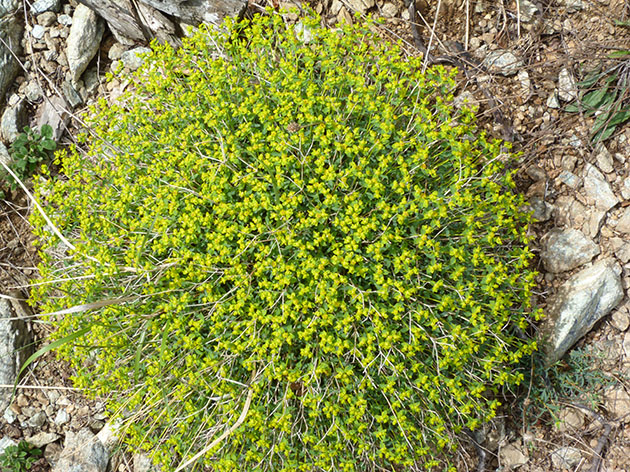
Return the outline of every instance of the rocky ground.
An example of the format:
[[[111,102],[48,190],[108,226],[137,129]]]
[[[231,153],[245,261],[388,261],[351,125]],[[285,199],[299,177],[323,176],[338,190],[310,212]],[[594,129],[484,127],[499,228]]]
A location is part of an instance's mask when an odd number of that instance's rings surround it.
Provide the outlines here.
[[[519,155],[519,182],[537,219],[534,246],[541,275],[537,302],[549,316],[542,328],[551,336],[543,351],[549,362],[560,359],[571,347],[571,354],[556,369],[536,370],[524,399],[506,400],[506,413],[477,437],[485,453],[484,470],[612,472],[630,470],[630,301],[626,292],[630,286],[630,130],[622,115],[628,103],[630,55],[609,53],[630,48],[630,3],[623,0],[416,0],[415,12],[398,1],[364,0],[314,0],[309,4],[330,23],[361,21],[352,14],[374,14],[385,18],[383,37],[401,41],[411,54],[429,45],[435,61],[461,65],[457,102],[478,104],[483,125],[492,135],[510,139]],[[143,33],[111,18],[108,1],[100,2],[102,19],[89,8],[74,1],[48,0],[27,1],[0,0],[0,159],[10,159],[6,149],[24,126],[51,125],[60,146],[72,142],[83,110],[98,97],[116,100],[128,84],[121,80],[105,81],[104,74],[121,66],[128,71],[138,68],[147,44]],[[70,368],[47,353],[29,368],[13,401],[0,409],[0,450],[22,438],[43,448],[46,456],[33,466],[34,471],[68,472],[82,463],[86,470],[147,471],[149,466],[144,456],[126,457],[111,450],[113,434],[104,412],[106,399],[89,401],[69,384]],[[43,340],[51,328],[29,312],[20,292],[35,274],[37,259],[26,218],[33,206],[22,191],[14,191],[0,205],[0,319],[10,319],[0,324],[0,384],[11,384],[17,362],[13,349],[33,339]],[[175,23],[172,10],[167,16],[145,5],[143,11],[155,36],[176,44],[178,30],[192,18]],[[598,89],[621,114],[605,115],[605,106],[587,94]],[[477,470],[480,457],[473,449],[463,456],[461,470]],[[599,125],[611,135],[599,141],[593,139],[593,128]],[[601,78],[585,84],[591,71],[600,70]],[[0,405],[10,389],[0,387]],[[250,1],[250,12],[261,6]],[[414,39],[412,20],[418,25]],[[563,388],[550,388],[553,380]]]

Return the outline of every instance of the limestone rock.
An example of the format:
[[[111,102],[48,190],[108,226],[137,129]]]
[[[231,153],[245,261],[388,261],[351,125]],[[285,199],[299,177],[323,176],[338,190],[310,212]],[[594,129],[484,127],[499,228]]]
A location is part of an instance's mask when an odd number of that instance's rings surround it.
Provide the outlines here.
[[[41,448],[45,446],[58,440],[60,437],[58,434],[50,432],[39,432],[33,436],[25,438],[28,443],[36,447]]]
[[[551,458],[554,468],[562,470],[567,469],[572,469],[578,465],[582,459],[582,453],[577,449],[570,447],[563,447],[556,450],[551,454]]]
[[[60,8],[61,0],[37,0],[31,4],[31,11],[35,16],[44,12],[58,12]]]
[[[603,143],[599,143],[595,149],[596,155],[596,161],[599,168],[602,172],[606,173],[610,173],[614,171],[613,163],[613,159],[611,154],[608,150]]]
[[[363,14],[367,12],[371,8],[375,5],[375,0],[348,0],[350,7],[355,11],[357,11]]]
[[[77,432],[67,431],[64,447],[57,462],[53,468],[53,472],[105,472],[109,461],[109,453],[103,444],[91,432],[87,427]]]
[[[561,410],[558,415],[558,420],[555,426],[558,431],[562,433],[567,432],[575,431],[580,429],[584,426],[585,422],[585,414],[581,410],[574,408],[568,407]]]
[[[541,257],[546,270],[553,273],[558,273],[568,271],[578,267],[590,261],[594,257],[600,253],[599,246],[589,239],[585,237],[581,231],[571,228],[563,230],[555,228],[544,236]]]
[[[620,232],[627,234],[630,234],[630,207],[626,207],[623,212],[620,219],[617,222],[615,229]]]
[[[519,70],[523,67],[523,62],[518,58],[511,51],[503,49],[488,52],[482,64],[492,72],[507,76],[511,76],[517,74]]]
[[[571,72],[567,68],[563,68],[560,72],[558,78],[558,98],[563,101],[568,102],[573,100],[577,97],[578,91],[577,84],[575,78]]]
[[[630,242],[624,238],[614,237],[609,239],[610,244],[616,257],[624,264],[630,262]]]
[[[37,115],[37,121],[39,130],[45,124],[50,125],[53,130],[53,140],[58,141],[64,131],[69,119],[68,106],[64,100],[58,96],[54,96],[49,99],[45,100],[38,110]]]
[[[0,455],[4,452],[7,447],[11,446],[15,446],[17,443],[11,439],[7,437],[0,437]]]
[[[581,271],[570,278],[561,286],[556,296],[550,300],[547,310],[547,315],[542,332],[545,339],[541,344],[545,347],[546,362],[549,366],[557,361],[583,336],[591,329],[596,322],[617,306],[624,296],[620,276],[616,270],[612,259],[604,259]]]
[[[22,51],[21,45],[22,35],[22,24],[17,15],[7,14],[5,9],[5,14],[0,16],[0,102],[2,101],[5,94],[13,82],[19,71],[19,64],[13,55],[20,55]],[[4,1],[0,7],[0,14],[5,7],[11,7],[13,3]]]
[[[522,448],[519,442],[509,444],[499,450],[499,459],[500,463],[504,468],[508,470],[516,468],[522,466],[528,462],[528,457],[523,453]]]
[[[25,321],[18,316],[13,309],[10,302],[6,299],[0,297],[0,384],[5,385],[10,385],[14,384],[20,369],[23,363],[30,354],[32,338]],[[9,404],[12,389],[0,387],[0,411],[4,411]]]
[[[586,164],[586,172],[584,178],[583,188],[586,198],[599,209],[607,211],[619,203],[618,199],[614,194],[610,186],[610,185],[600,171],[594,166],[590,164]]]
[[[144,61],[143,55],[151,52],[151,48],[142,47],[139,47],[126,51],[121,54],[120,59],[123,63],[125,67],[133,71],[137,70],[141,66]]]
[[[604,401],[606,408],[615,419],[623,419],[624,422],[629,423],[630,421],[630,396],[622,386],[616,386],[606,390]]]
[[[104,25],[93,10],[83,5],[79,5],[74,12],[73,20],[69,35],[67,39],[66,56],[68,61],[71,77],[74,82],[78,81],[92,59],[97,53],[104,30]]]
[[[7,143],[13,143],[22,131],[27,122],[25,113],[26,109],[24,101],[20,100],[16,105],[7,107],[2,115],[0,119],[0,138],[2,139]]]
[[[535,3],[529,0],[521,0],[518,2],[519,6],[520,20],[525,23],[531,23],[535,16],[539,11],[539,10]]]

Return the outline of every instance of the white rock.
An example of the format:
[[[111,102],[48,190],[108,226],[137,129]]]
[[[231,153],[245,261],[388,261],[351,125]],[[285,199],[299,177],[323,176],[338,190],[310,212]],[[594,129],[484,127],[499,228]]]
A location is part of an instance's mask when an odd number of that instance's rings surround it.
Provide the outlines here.
[[[36,15],[45,12],[50,11],[59,12],[61,0],[37,0],[31,4],[31,12]]]
[[[27,122],[25,102],[21,100],[16,105],[7,107],[2,115],[0,119],[0,137],[7,143],[13,143],[22,131]]]
[[[622,215],[617,222],[615,229],[620,232],[627,234],[630,234],[630,207],[626,207],[623,211]]]
[[[501,466],[508,470],[522,466],[528,462],[528,457],[523,453],[522,448],[519,442],[515,442],[504,447],[499,450],[499,461]]]
[[[72,25],[72,17],[68,16],[70,15],[63,14],[58,16],[57,20],[61,25],[69,27]]]
[[[582,453],[577,449],[570,447],[563,447],[556,450],[551,454],[551,458],[553,465],[556,469],[572,469],[578,465],[582,459]]]
[[[61,426],[67,423],[68,423],[69,419],[70,419],[69,415],[66,410],[62,409],[58,410],[56,415],[54,419],[54,423],[58,426]]]
[[[605,407],[614,418],[614,420],[621,420],[626,423],[630,422],[630,396],[622,386],[614,386],[606,390],[604,401]]]
[[[367,12],[371,8],[375,5],[375,0],[348,0],[349,6],[354,10],[359,12],[363,14]]]
[[[39,411],[36,413],[30,418],[27,420],[28,425],[34,428],[40,428],[45,424],[47,419],[46,414],[44,411]]]
[[[630,177],[626,177],[622,182],[620,190],[623,198],[627,200],[630,199]]]
[[[573,100],[577,97],[578,91],[577,84],[575,78],[571,72],[567,68],[563,68],[559,73],[558,82],[558,95],[559,99],[568,102]]]
[[[97,53],[104,30],[103,23],[93,10],[80,3],[75,10],[69,35],[67,41],[66,55],[70,70],[72,81],[78,81],[92,59]]]
[[[541,258],[546,270],[553,273],[558,273],[568,271],[578,267],[590,261],[594,257],[600,253],[599,246],[589,239],[585,237],[581,231],[571,228],[563,230],[554,228],[543,237],[543,248],[541,252]]]
[[[108,58],[113,61],[121,59],[122,54],[127,50],[127,47],[121,44],[116,42],[111,47],[108,52]]]
[[[109,461],[109,453],[103,444],[93,435],[89,429],[85,428],[76,433],[69,431],[67,432],[63,451],[62,451],[58,461],[53,468],[53,472],[85,471],[88,472],[105,472]]]
[[[614,171],[613,162],[613,157],[603,143],[599,143],[595,149],[596,155],[596,161],[599,168],[602,172],[606,173],[610,173]]]
[[[583,336],[592,328],[594,324],[613,310],[622,299],[624,294],[618,268],[611,258],[598,261],[569,278],[560,288],[555,296],[549,301],[547,309],[547,317],[544,322],[542,333],[547,366],[557,361]]]
[[[98,432],[97,436],[101,444],[103,444],[108,450],[112,450],[115,447],[119,440],[119,433],[121,425],[120,423],[113,422],[107,422],[103,428]]]
[[[470,107],[474,107],[478,105],[478,102],[470,91],[465,90],[453,99],[453,106],[459,110],[465,106]]]
[[[563,0],[564,5],[567,9],[568,12],[571,13],[582,10],[584,7],[583,0]]]
[[[41,448],[45,446],[58,440],[61,437],[58,434],[49,432],[41,432],[33,436],[24,439],[29,443],[38,448]]]
[[[16,421],[17,417],[10,407],[6,407],[3,414],[3,418],[8,424],[12,424]]]
[[[546,104],[548,108],[557,109],[561,108],[560,107],[560,103],[558,98],[558,94],[557,90],[554,89],[547,99]]]
[[[584,223],[582,227],[582,231],[588,236],[593,239],[597,237],[601,227],[602,227],[606,214],[605,210],[594,208],[589,208],[586,212],[586,217]]]
[[[4,17],[10,13],[15,13],[21,4],[21,0],[0,0],[0,17]]]
[[[585,422],[585,414],[581,410],[569,407],[568,407],[561,410],[558,414],[558,420],[555,425],[555,427],[560,433],[575,431],[580,429],[584,426]]]
[[[624,264],[628,263],[630,260],[630,242],[624,239],[617,237],[612,237],[609,241],[616,257]]]
[[[390,2],[386,2],[381,8],[382,15],[387,18],[392,18],[397,17],[399,13],[398,9],[396,5]]]
[[[619,203],[619,201],[611,189],[610,185],[600,171],[594,166],[590,164],[586,164],[586,173],[584,177],[584,182],[583,187],[584,193],[590,204],[594,204],[598,208],[607,211]]]
[[[133,472],[155,472],[159,470],[159,467],[154,466],[150,458],[146,454],[138,453],[133,455]]]
[[[514,53],[508,50],[500,49],[498,50],[490,51],[484,59],[482,64],[493,73],[497,73],[506,76],[511,76],[516,74],[524,65],[522,61],[514,55]]]
[[[577,188],[580,182],[579,178],[571,172],[566,170],[562,170],[560,174],[556,177],[556,181],[564,184],[574,189]]]
[[[611,324],[618,330],[622,332],[626,331],[630,325],[630,317],[627,311],[620,309],[613,312],[611,318]]]
[[[52,127],[53,131],[53,140],[58,141],[64,131],[69,120],[68,105],[62,97],[54,96],[49,99],[47,99],[39,106],[37,113],[37,122],[40,129],[45,123]]]
[[[137,70],[141,66],[144,61],[144,57],[141,56],[151,52],[151,48],[142,47],[138,47],[133,49],[126,51],[121,54],[120,59],[123,62],[124,66],[133,71]]]
[[[520,86],[520,92],[521,98],[526,102],[532,94],[533,90],[531,81],[528,72],[524,69],[518,70],[517,76]]]

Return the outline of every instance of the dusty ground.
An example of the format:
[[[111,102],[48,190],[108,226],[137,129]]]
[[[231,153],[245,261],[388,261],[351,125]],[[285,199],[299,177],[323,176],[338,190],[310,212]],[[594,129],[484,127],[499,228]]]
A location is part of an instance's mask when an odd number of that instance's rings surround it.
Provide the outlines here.
[[[630,48],[630,28],[622,23],[630,18],[630,3],[623,0],[543,0],[531,2],[538,7],[530,20],[513,0],[417,0],[416,5],[422,17],[416,18],[424,45],[431,44],[433,56],[452,56],[457,52],[466,51],[467,73],[460,72],[458,94],[470,92],[469,98],[479,104],[482,125],[496,137],[510,136],[521,155],[519,163],[519,183],[528,195],[552,203],[574,190],[555,179],[567,168],[579,169],[587,162],[596,162],[596,144],[591,139],[594,116],[566,111],[567,102],[559,100],[559,108],[550,107],[549,99],[557,90],[560,71],[566,68],[578,82],[600,66],[605,71],[617,66],[620,72],[630,57],[609,58],[611,52]],[[541,402],[539,384],[528,385],[525,414],[522,399],[506,398],[506,412],[485,435],[486,460],[485,470],[508,469],[505,461],[513,463],[519,452],[526,462],[517,470],[536,472],[559,470],[606,472],[630,470],[630,428],[622,411],[617,411],[606,402],[604,388],[609,384],[616,388],[630,386],[623,342],[628,312],[621,310],[601,321],[579,347],[594,347],[597,354],[586,358],[585,368],[569,363],[558,375],[562,382],[576,382],[573,396],[557,396]],[[24,287],[36,272],[37,260],[26,219],[29,205],[23,195],[16,193],[9,202],[0,204],[0,288]],[[349,14],[356,8],[388,18],[383,28],[388,37],[402,40],[409,51],[417,54],[408,13],[402,2],[378,2],[368,10],[369,1],[314,0],[311,4],[332,25],[339,21],[360,21]],[[56,387],[55,392],[68,398],[73,420],[67,427],[76,430],[83,426],[99,427],[101,404],[84,400],[80,394],[70,388],[68,367],[47,354],[21,382],[27,385]],[[630,168],[628,145],[630,126],[622,123],[605,143],[613,158],[612,179],[626,177]],[[522,61],[517,75],[507,77],[488,73],[477,65],[489,52],[498,49],[510,50]],[[50,390],[43,388],[22,388],[22,403],[31,407],[46,407]],[[540,276],[539,302],[544,308],[547,298],[569,274],[556,278]],[[554,465],[552,456],[561,447],[572,447],[580,453],[574,462]],[[472,447],[461,455],[461,470],[477,470],[478,456]],[[36,433],[2,424],[0,432],[17,439]],[[562,215],[555,215],[550,220],[533,225],[539,239]],[[604,251],[614,252],[607,242],[611,237],[603,228],[594,237]],[[627,98],[629,88],[617,80],[613,83],[620,103]],[[115,468],[121,472],[132,469],[124,457]],[[34,328],[42,338],[50,328],[40,324]],[[107,41],[103,41],[103,69],[107,66]],[[555,426],[551,412],[565,421]],[[47,470],[43,460],[38,470]],[[593,375],[592,368],[605,377]],[[590,87],[601,87],[601,81]]]

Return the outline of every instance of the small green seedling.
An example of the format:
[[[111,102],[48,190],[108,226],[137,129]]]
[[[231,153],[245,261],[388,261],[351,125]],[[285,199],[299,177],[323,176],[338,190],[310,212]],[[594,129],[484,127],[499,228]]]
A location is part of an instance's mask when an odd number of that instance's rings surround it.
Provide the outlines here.
[[[0,472],[25,472],[30,471],[32,466],[42,455],[42,451],[38,448],[24,441],[22,441],[16,445],[8,446],[0,456]]]
[[[27,126],[10,147],[9,152],[12,157],[12,161],[10,165],[11,169],[21,181],[27,178],[33,174],[41,162],[49,158],[51,153],[56,150],[57,145],[53,138],[53,131],[50,125],[43,125],[40,132],[34,130]],[[12,191],[16,189],[17,183],[11,175],[7,175],[6,179]]]

